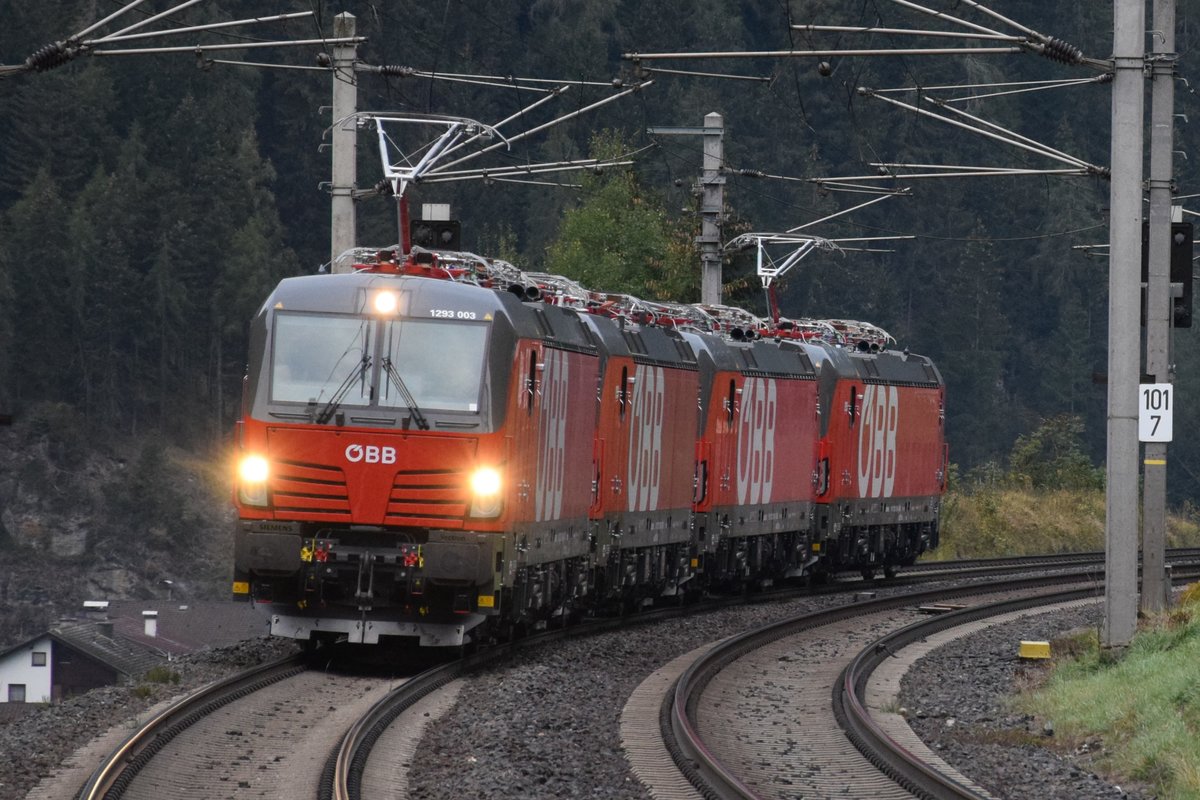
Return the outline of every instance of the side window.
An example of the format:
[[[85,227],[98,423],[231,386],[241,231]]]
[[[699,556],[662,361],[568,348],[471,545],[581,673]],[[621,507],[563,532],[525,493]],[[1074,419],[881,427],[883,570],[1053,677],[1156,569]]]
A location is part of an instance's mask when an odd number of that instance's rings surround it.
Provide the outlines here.
[[[532,415],[536,390],[537,372],[537,353],[534,349],[529,356],[529,365],[525,388],[527,404],[527,414]]]
[[[732,422],[735,414],[736,396],[736,383],[734,379],[730,379],[729,384],[729,393],[726,402],[726,409],[727,421]]]
[[[629,381],[628,368],[623,366],[621,374],[621,381],[617,391],[617,397],[619,409],[619,417],[622,422],[625,420],[629,397],[628,394],[628,385]]]
[[[32,653],[31,666],[38,667],[43,667],[47,665],[47,653],[43,651],[34,651]]]
[[[853,426],[855,424],[858,413],[858,395],[856,386],[850,386],[850,398],[847,408],[850,419],[850,425]]]

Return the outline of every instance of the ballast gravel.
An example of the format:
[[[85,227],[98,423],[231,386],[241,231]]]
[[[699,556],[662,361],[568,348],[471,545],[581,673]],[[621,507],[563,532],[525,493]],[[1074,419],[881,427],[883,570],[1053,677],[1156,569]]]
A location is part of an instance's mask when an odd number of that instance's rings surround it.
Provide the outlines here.
[[[942,646],[917,662],[902,678],[899,702],[913,730],[939,755],[995,795],[1006,798],[1043,798],[1047,800],[1154,798],[1153,789],[1129,781],[1109,782],[1091,772],[1103,744],[1093,740],[1074,748],[1063,748],[1054,739],[1053,720],[1041,719],[1013,710],[1007,700],[1016,685],[1035,680],[1044,663],[1023,661],[1017,655],[1021,640],[1049,641],[1073,631],[1100,627],[1103,609],[1097,605],[1067,611],[1034,615],[1009,623],[991,626]]]
[[[630,693],[648,674],[676,656],[703,644],[779,618],[849,601],[846,595],[736,609],[593,637],[523,654],[516,661],[471,679],[464,688],[454,709],[428,731],[414,758],[408,791],[414,800],[431,800],[448,796],[548,798],[650,798],[649,792],[632,776],[619,747],[619,716]],[[1118,788],[1089,772],[1087,756],[1061,755],[1039,747],[1006,745],[1004,731],[1024,731],[1028,720],[991,712],[1012,689],[1016,668],[1015,659],[996,656],[1011,650],[1014,632],[986,629],[972,637],[974,644],[954,644],[932,653],[917,666],[926,673],[908,684],[920,696],[922,706],[932,734],[921,731],[934,748],[962,771],[1005,798],[1145,798],[1151,795]],[[1014,629],[1045,636],[1083,624],[1079,619],[1056,620],[1052,615],[1033,628],[1014,622]],[[997,731],[996,742],[976,735],[980,728],[949,726],[937,714],[954,715]],[[947,680],[959,675],[976,646],[988,653],[962,680]],[[964,730],[971,734],[959,742],[955,733]],[[947,741],[957,750],[947,754]]]
[[[852,592],[744,606],[699,616],[629,628],[526,651],[503,665],[467,679],[452,711],[429,726],[411,761],[407,796],[416,800],[452,797],[482,797],[643,799],[652,796],[631,772],[620,746],[619,722],[622,708],[637,685],[666,662],[703,644],[778,619],[853,601]],[[1075,627],[1097,624],[1097,612],[1087,609],[989,628],[929,653],[904,679],[900,704],[908,708],[912,727],[945,759],[1001,798],[1150,798],[1144,787],[1116,786],[1091,773],[1092,753],[1056,752],[1037,721],[1006,710],[1004,702],[1022,666],[1015,660],[1015,640],[1052,637]],[[261,639],[183,659],[173,665],[182,678],[178,685],[107,688],[0,722],[0,800],[19,800],[81,745],[174,692],[180,692],[294,650],[292,643]]]
[[[55,705],[29,707],[18,712],[0,707],[0,786],[0,800],[19,800],[26,797],[40,780],[50,776],[78,749],[116,726],[129,726],[138,715],[173,696],[179,696],[239,671],[296,652],[296,645],[291,641],[262,638],[179,658],[168,665],[179,682],[143,682],[97,689]],[[79,789],[90,770],[84,770],[84,777],[73,790]]]

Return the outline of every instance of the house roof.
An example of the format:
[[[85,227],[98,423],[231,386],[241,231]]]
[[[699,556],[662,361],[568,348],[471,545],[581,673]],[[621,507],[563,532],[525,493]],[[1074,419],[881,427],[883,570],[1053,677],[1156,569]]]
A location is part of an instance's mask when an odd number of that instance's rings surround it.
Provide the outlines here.
[[[50,630],[50,637],[59,643],[68,645],[130,677],[140,676],[164,660],[165,656],[116,635],[110,637],[104,633],[96,621],[71,621],[58,623]]]
[[[142,646],[174,657],[210,648],[225,646],[267,634],[269,619],[247,602],[219,601],[206,601],[186,603],[174,603],[135,601],[112,601],[108,613],[116,634]],[[143,611],[157,611],[157,636],[147,637],[144,632]]]
[[[126,600],[110,602],[105,615],[87,615],[54,623],[48,632],[40,634],[0,652],[1,659],[46,637],[75,649],[128,676],[139,676],[166,659],[257,637],[267,633],[267,617],[256,613],[251,604],[226,601],[205,601],[185,604]],[[157,636],[145,636],[143,611],[156,611]]]

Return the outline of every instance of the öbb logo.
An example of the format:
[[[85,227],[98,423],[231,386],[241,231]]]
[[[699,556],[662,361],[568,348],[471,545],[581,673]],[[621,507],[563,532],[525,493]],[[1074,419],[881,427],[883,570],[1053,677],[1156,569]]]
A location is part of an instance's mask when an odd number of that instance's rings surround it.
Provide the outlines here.
[[[776,423],[778,402],[776,381],[772,379],[748,378],[743,385],[740,406],[740,421],[738,427],[738,497],[741,504],[769,503],[772,499]]]
[[[569,362],[566,352],[548,349],[545,353],[543,376],[541,384],[541,403],[539,433],[539,447],[540,455],[537,468],[537,486],[535,496],[535,520],[541,521],[558,519],[561,515],[564,496],[567,429],[569,410]]]
[[[352,463],[364,462],[370,464],[395,464],[397,459],[396,448],[388,446],[383,447],[372,445],[350,444],[345,451],[346,460]]]
[[[862,414],[858,445],[858,489],[860,497],[887,497],[893,494],[896,472],[897,444],[896,440],[899,413],[897,388],[893,386],[866,385],[862,401]]]

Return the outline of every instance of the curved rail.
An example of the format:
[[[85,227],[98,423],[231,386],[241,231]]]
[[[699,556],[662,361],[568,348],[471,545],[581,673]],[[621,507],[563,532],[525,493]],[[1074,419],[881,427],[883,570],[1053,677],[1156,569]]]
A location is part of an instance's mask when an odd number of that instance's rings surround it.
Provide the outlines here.
[[[157,714],[136,730],[100,764],[77,794],[78,800],[115,800],[121,797],[141,768],[164,746],[180,733],[200,719],[232,701],[305,670],[303,654],[297,654],[254,667],[197,690]]]
[[[1049,567],[1078,566],[1094,563],[1102,563],[1105,558],[1105,552],[1100,551],[1023,556],[1012,556],[940,561],[924,561],[902,568],[902,573],[909,575],[928,572],[947,571],[966,571],[978,569],[988,569],[996,571],[1009,567],[1028,569],[1041,565]],[[1165,553],[1172,564],[1200,563],[1200,548],[1169,548]]]
[[[460,675],[470,666],[475,664],[473,656],[431,668],[409,679],[382,698],[349,729],[325,766],[318,791],[318,800],[357,800],[361,795],[361,784],[366,762],[377,739],[398,716],[417,702]]]
[[[664,708],[660,718],[664,725],[663,731],[664,741],[679,769],[706,798],[758,800],[759,796],[715,756],[703,741],[695,725],[696,711],[703,691],[713,677],[728,664],[749,652],[782,638],[807,630],[868,613],[989,592],[1020,591],[1044,587],[1048,585],[1095,581],[1097,574],[1087,571],[1076,571],[1056,575],[1004,580],[983,584],[904,593],[890,597],[854,603],[785,620],[730,638],[699,658],[687,669],[664,699]]]
[[[885,636],[863,649],[843,671],[833,690],[834,713],[856,748],[879,769],[916,796],[930,800],[985,800],[986,796],[965,785],[928,764],[886,733],[872,717],[864,704],[864,696],[871,674],[888,657],[906,646],[942,631],[978,620],[1040,606],[1053,605],[1102,594],[1103,587],[1088,587],[1007,600],[951,612],[904,627]],[[1200,571],[1193,567],[1174,575],[1172,579],[1182,581],[1196,578]]]

